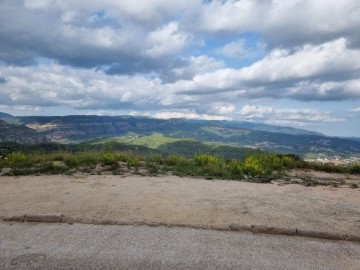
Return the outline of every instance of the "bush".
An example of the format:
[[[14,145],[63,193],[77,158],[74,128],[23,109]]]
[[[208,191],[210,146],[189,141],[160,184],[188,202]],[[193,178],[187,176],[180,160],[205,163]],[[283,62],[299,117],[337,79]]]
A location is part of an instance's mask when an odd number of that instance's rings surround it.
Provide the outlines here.
[[[349,171],[351,172],[349,173],[358,174],[360,173],[360,163],[355,163],[351,165]]]
[[[237,161],[233,160],[231,161],[230,161],[229,165],[228,165],[230,169],[231,174],[242,176],[244,172],[244,168],[243,164]]]
[[[16,165],[20,163],[25,162],[29,159],[27,157],[24,153],[20,152],[13,152],[9,154],[8,154],[6,158],[7,164],[9,164],[11,166]]]
[[[351,188],[356,189],[358,188],[358,185],[354,183],[352,183],[351,186]]]
[[[104,165],[108,165],[111,166],[115,164],[117,164],[118,158],[115,154],[109,153],[103,153],[101,157],[102,162]]]
[[[165,160],[165,164],[170,166],[174,166],[179,164],[187,162],[187,159],[185,157],[177,155],[171,154],[173,155],[169,155]]]
[[[215,165],[215,166],[220,164],[221,163],[219,159],[215,156],[208,154],[198,154],[194,156],[194,161],[199,165]]]
[[[130,167],[139,166],[140,160],[138,157],[128,157],[127,161],[127,165]]]
[[[261,159],[257,156],[248,156],[244,161],[244,172],[249,175],[254,176],[260,176],[266,174],[266,172],[264,166],[260,163]]]

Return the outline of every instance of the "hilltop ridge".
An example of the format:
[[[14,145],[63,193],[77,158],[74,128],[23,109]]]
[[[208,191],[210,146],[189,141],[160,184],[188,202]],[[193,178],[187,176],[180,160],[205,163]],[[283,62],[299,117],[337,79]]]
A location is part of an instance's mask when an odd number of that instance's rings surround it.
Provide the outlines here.
[[[169,138],[185,139],[189,138],[201,141],[214,142],[226,145],[241,147],[259,148],[263,150],[281,153],[291,153],[309,157],[322,155],[329,156],[360,156],[360,141],[355,139],[331,137],[316,132],[293,128],[244,122],[210,121],[203,120],[171,119],[156,119],[145,117],[118,116],[75,115],[71,116],[31,116],[3,118],[0,128],[0,140],[24,143],[55,142],[59,143],[78,142],[116,138],[129,136],[129,131],[134,136],[150,136],[156,133]]]

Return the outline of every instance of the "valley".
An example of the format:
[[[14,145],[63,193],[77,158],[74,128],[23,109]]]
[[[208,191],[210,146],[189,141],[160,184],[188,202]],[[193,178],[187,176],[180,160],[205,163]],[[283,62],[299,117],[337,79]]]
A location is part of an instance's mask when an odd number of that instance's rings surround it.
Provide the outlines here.
[[[3,113],[0,117],[0,142],[5,143],[15,142],[21,144],[58,143],[62,144],[92,142],[101,143],[105,141],[113,140],[124,144],[145,146],[151,149],[159,149],[166,152],[182,143],[186,147],[195,147],[203,143],[210,149],[216,146],[225,148],[234,147],[253,149],[259,149],[270,152],[296,154],[309,159],[352,159],[360,156],[360,141],[356,139],[332,137],[315,132],[287,127],[275,126],[243,122],[236,122],[175,119],[162,120],[143,117],[121,116],[87,116],[83,115],[69,116],[44,116],[14,117]],[[199,149],[207,150],[200,147]]]

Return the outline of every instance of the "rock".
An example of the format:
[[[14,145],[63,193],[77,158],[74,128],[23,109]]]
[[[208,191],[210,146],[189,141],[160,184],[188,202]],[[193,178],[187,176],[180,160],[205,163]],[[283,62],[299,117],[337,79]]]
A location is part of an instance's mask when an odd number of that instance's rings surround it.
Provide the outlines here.
[[[304,184],[304,181],[302,179],[298,178],[291,178],[289,181],[290,183],[295,184]]]

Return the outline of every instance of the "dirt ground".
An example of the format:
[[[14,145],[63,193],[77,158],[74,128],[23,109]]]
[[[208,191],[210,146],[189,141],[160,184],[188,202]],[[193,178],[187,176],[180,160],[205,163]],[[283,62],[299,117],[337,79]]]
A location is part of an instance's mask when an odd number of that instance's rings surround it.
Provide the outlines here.
[[[113,175],[99,176],[89,175],[67,176],[58,175],[54,176],[0,177],[0,217],[8,217],[14,215],[29,214],[60,213],[73,218],[80,218],[84,220],[101,220],[105,219],[131,223],[142,222],[153,222],[171,224],[204,226],[237,224],[250,225],[261,225],[360,234],[360,189],[352,189],[348,187],[319,186],[311,187],[295,184],[285,184],[281,181],[264,184],[219,180],[208,180],[193,178],[183,178],[172,176],[153,177],[135,176],[122,177]],[[359,175],[350,179],[360,184]],[[299,175],[297,171],[293,175]]]

